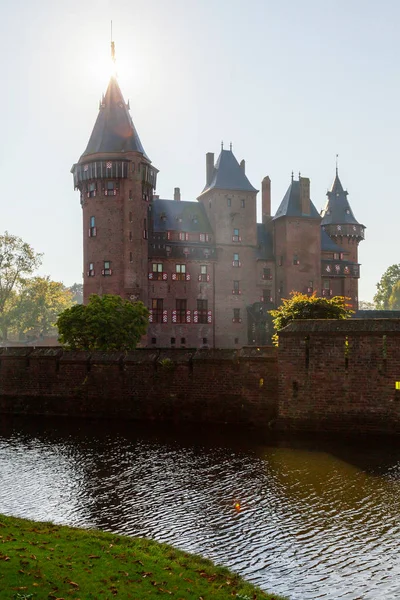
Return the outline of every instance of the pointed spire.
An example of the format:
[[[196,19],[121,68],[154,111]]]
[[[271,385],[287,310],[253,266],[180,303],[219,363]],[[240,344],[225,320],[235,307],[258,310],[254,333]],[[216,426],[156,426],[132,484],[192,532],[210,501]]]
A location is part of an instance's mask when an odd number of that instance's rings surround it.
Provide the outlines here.
[[[82,157],[90,154],[114,152],[127,152],[132,151],[141,153],[145,158],[149,158],[146,155],[124,99],[116,78],[112,75],[105,96],[103,95],[101,103],[101,109],[99,113],[86,149]]]
[[[213,163],[214,155],[208,154],[207,159],[210,155],[210,165],[207,161],[207,181],[202,193],[212,189],[233,190],[254,192],[258,191],[252,186],[245,173],[244,161],[242,167],[238,162],[232,151],[223,149],[223,145],[221,143],[221,153],[214,167]]]
[[[232,142],[230,142],[230,151],[232,151]]]
[[[338,162],[339,154],[336,154],[336,177],[338,177]]]

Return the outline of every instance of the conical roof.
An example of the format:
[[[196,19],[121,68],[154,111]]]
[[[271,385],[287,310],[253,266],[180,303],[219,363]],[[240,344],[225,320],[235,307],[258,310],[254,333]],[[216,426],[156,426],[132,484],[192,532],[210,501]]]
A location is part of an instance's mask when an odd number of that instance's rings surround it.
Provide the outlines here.
[[[98,153],[109,153],[135,151],[140,153],[149,160],[145,152],[129,112],[128,106],[125,102],[116,78],[113,76],[110,80],[106,93],[100,105],[99,113],[86,149],[80,159],[88,155]]]
[[[336,170],[336,175],[331,188],[327,193],[328,200],[321,214],[322,218],[321,225],[342,224],[352,224],[357,225],[359,224],[353,213],[347,198],[348,192],[344,190]]]
[[[210,183],[205,186],[202,193],[203,193],[211,189],[216,189],[242,191],[258,192],[251,184],[245,174],[244,170],[239,164],[232,151],[222,149],[220,155],[214,168],[214,174]]]

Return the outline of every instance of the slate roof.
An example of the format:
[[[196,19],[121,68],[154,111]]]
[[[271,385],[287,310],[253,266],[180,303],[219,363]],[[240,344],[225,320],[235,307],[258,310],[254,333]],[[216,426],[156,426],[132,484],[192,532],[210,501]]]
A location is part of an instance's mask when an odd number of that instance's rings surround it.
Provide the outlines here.
[[[222,149],[216,164],[215,164],[213,177],[209,185],[207,183],[202,193],[212,189],[216,189],[258,192],[251,184],[246,176],[244,171],[236,159],[232,151]]]
[[[322,220],[322,225],[339,224],[359,224],[352,211],[347,198],[348,192],[344,190],[338,175],[337,171],[331,190],[327,194],[328,199],[324,208],[321,212]]]
[[[203,204],[199,202],[183,201],[179,201],[163,199],[155,199],[152,203],[152,214],[153,228],[154,232],[177,231],[207,233],[213,233]]]
[[[320,218],[320,215],[310,199],[310,214],[305,215],[301,212],[300,189],[300,182],[293,179],[273,219],[285,216],[294,217],[303,217]]]
[[[325,229],[321,229],[321,250],[324,252],[342,253],[345,251],[337,244],[336,244],[324,230]]]
[[[149,160],[145,152],[129,112],[128,106],[125,102],[122,93],[115,77],[111,77],[105,96],[101,103],[98,116],[91,135],[86,149],[80,159],[87,155],[98,153],[110,153],[128,151],[135,151],[140,153]]]

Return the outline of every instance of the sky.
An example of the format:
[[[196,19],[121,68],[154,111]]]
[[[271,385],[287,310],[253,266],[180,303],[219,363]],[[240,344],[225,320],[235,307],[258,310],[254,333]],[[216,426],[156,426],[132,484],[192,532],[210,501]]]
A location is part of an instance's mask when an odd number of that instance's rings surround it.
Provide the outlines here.
[[[182,200],[195,200],[205,184],[205,153],[214,152],[217,159],[221,143],[232,144],[237,160],[246,159],[246,175],[258,190],[265,175],[272,180],[272,211],[276,210],[289,185],[292,170],[311,179],[311,197],[318,210],[323,209],[335,172],[335,156],[339,154],[339,175],[357,220],[366,226],[366,239],[360,245],[361,273],[359,299],[371,301],[379,279],[389,265],[400,262],[398,236],[400,211],[398,197],[400,87],[399,74],[400,38],[398,34],[400,3],[396,0],[260,0],[147,0],[84,0],[15,0],[3,4],[0,28],[0,61],[3,83],[0,104],[2,139],[0,146],[0,171],[2,182],[0,233],[6,230],[23,238],[44,255],[41,273],[69,285],[82,281],[82,222],[78,191],[74,191],[70,170],[85,149],[98,112],[99,99],[107,87],[110,71],[110,22],[112,18],[119,82],[147,155],[159,170],[157,194],[172,199],[174,187],[181,187]]]

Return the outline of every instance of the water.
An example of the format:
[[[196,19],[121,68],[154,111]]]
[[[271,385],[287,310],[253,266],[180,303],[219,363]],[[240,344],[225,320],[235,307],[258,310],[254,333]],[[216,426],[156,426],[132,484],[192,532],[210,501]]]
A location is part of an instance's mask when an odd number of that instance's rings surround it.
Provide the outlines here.
[[[369,600],[400,598],[400,557],[398,551],[400,539],[400,444],[393,438],[366,440],[267,437],[262,442],[249,433],[207,428],[179,431],[166,427],[120,423],[12,418],[0,416],[0,513],[85,527],[92,527],[130,535],[147,536],[208,557],[233,569],[264,589],[285,595],[294,600],[324,599]]]

